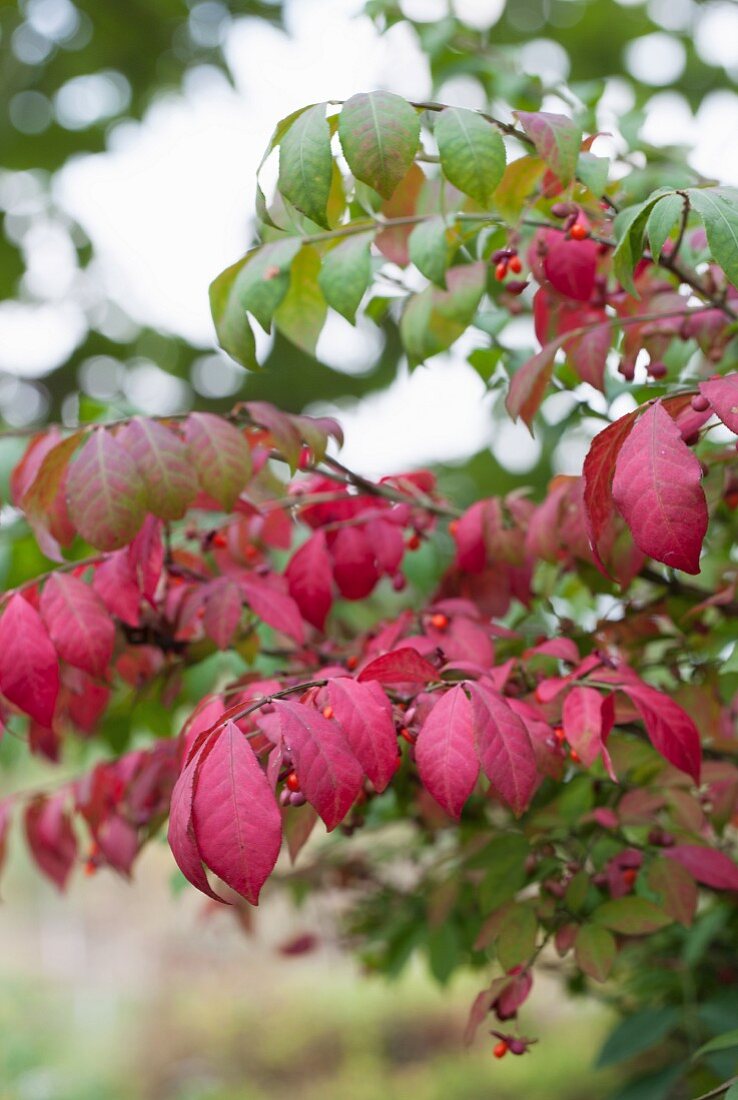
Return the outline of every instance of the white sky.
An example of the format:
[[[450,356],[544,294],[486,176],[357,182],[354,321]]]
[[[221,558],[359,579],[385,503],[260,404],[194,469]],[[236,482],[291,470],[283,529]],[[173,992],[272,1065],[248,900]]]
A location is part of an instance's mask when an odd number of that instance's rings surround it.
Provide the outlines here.
[[[236,82],[235,92],[214,69],[193,71],[182,95],[168,97],[152,108],[142,125],[126,123],[114,130],[109,152],[71,162],[58,178],[57,198],[94,239],[100,259],[98,277],[136,320],[180,334],[208,349],[213,340],[206,291],[210,279],[242,253],[247,244],[255,170],[276,120],[303,104],[381,86],[416,99],[430,94],[427,65],[410,31],[402,24],[380,39],[366,19],[354,17],[360,0],[294,0],[288,7],[289,36],[256,20],[237,20],[228,35],[227,54]],[[404,372],[390,390],[340,414],[347,432],[346,461],[372,473],[383,473],[436,459],[462,458],[490,442],[491,418],[481,381],[459,354],[436,358],[409,376]],[[738,145],[725,139],[738,130],[738,96],[726,91],[707,97],[695,118],[680,96],[655,89],[643,136],[656,143],[681,142],[693,145],[692,163],[703,172],[738,184]],[[42,315],[10,305],[0,306],[0,366],[26,376],[45,373],[50,355],[61,358],[79,334],[80,315],[63,302],[62,291]],[[738,35],[738,6],[720,0],[708,6],[694,32],[700,48],[716,62],[735,66]],[[354,371],[371,358],[372,334],[334,321],[318,347],[325,360],[337,366],[348,360]],[[656,76],[670,81],[679,62],[679,43],[666,34],[660,43],[634,44],[628,60],[636,71],[645,53]],[[533,40],[526,48],[525,67],[564,77],[565,57],[555,44]],[[458,11],[468,19],[489,22],[502,0],[457,0]],[[527,463],[535,457],[526,432],[505,429],[504,451]],[[42,239],[40,279],[65,261],[61,243]],[[652,7],[663,7],[666,19],[691,18],[691,0],[649,0]],[[446,0],[407,0],[407,14],[434,17],[445,12]],[[452,101],[478,106],[473,86],[457,80],[446,91]],[[614,83],[607,100],[613,121],[628,104],[627,86]]]

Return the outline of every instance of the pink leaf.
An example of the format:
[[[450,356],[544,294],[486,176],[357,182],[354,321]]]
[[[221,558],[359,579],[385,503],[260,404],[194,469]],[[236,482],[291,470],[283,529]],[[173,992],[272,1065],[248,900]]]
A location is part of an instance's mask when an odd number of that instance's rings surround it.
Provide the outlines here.
[[[125,551],[119,551],[112,554],[96,568],[93,580],[93,587],[109,611],[128,625],[137,626],[140,621],[140,612],[141,592],[134,578],[132,567],[129,560],[129,554]]]
[[[346,598],[352,600],[364,599],[373,589],[379,578],[375,563],[373,550],[364,530],[356,526],[346,526],[338,531],[331,547],[331,552],[333,559],[333,575],[340,592]]]
[[[376,561],[382,572],[389,574],[395,573],[403,559],[405,548],[402,532],[398,525],[382,519],[377,519],[367,523],[364,528],[366,536]]]
[[[260,891],[275,865],[281,845],[281,816],[267,779],[245,737],[234,723],[228,721],[197,771],[192,808],[194,836],[204,863],[229,886],[253,905],[257,905]]]
[[[357,677],[359,681],[375,680],[386,684],[409,683],[429,683],[439,679],[439,672],[412,647],[403,647],[373,659],[363,668]]]
[[[16,593],[11,598],[0,620],[0,692],[12,703],[43,726],[51,727],[59,688],[59,668],[57,654],[39,614],[21,595]]]
[[[699,390],[708,401],[722,422],[734,433],[738,433],[738,373],[732,373],[723,377],[713,379],[700,383]]]
[[[548,344],[516,370],[511,381],[505,404],[509,414],[515,420],[521,417],[529,429],[546,393],[552,375],[556,353],[562,342],[558,339]]]
[[[152,515],[148,515],[138,533],[127,550],[133,578],[137,579],[140,591],[146,599],[153,603],[163,569],[165,553],[162,535],[162,522]]]
[[[458,819],[465,803],[475,786],[480,768],[476,754],[472,726],[472,707],[462,685],[457,685],[440,698],[421,727],[415,747],[415,755],[420,777],[425,787],[448,814]]]
[[[487,555],[485,539],[485,520],[488,501],[478,501],[473,504],[457,522],[453,537],[456,543],[457,551],[457,562],[460,568],[466,572],[475,573],[483,572],[487,563]]]
[[[598,246],[595,241],[588,239],[580,241],[572,239],[567,240],[563,233],[554,232],[546,233],[547,250],[544,256],[543,266],[546,277],[557,291],[569,298],[584,302],[590,299],[594,290],[597,262]]]
[[[738,891],[738,866],[726,853],[699,845],[682,844],[664,850],[663,855],[681,864],[699,883],[715,889]]]
[[[57,572],[48,579],[41,594],[40,607],[41,615],[59,656],[73,666],[81,669],[96,677],[104,678],[109,667],[113,652],[115,629],[112,619],[102,603],[91,587],[75,577]]]
[[[518,815],[528,806],[538,782],[535,752],[528,732],[521,718],[513,712],[501,695],[476,683],[469,683],[468,688],[471,696],[474,738],[482,769],[497,793]]]
[[[323,531],[316,531],[297,551],[290,560],[285,574],[289,584],[290,594],[296,602],[304,619],[320,630],[324,629],[325,621],[332,604],[332,567],[326,544],[326,537]]]
[[[75,862],[77,851],[77,844],[68,813],[65,808],[66,794],[62,793],[49,798],[42,796],[35,798],[26,808],[24,820],[26,835],[31,853],[40,870],[55,883],[60,890],[64,889]]]
[[[613,513],[612,488],[616,459],[634,424],[638,409],[616,421],[595,436],[586,455],[583,466],[585,518],[589,540],[597,564],[603,568],[600,556],[600,545],[611,521]]]
[[[191,413],[185,424],[185,435],[189,448],[189,452],[202,489],[227,511],[231,511],[250,478],[252,466],[249,445],[243,433],[222,418],[209,413]]]
[[[612,328],[607,322],[590,331],[566,340],[563,345],[567,357],[581,379],[601,391],[604,389],[604,375],[612,339]]]
[[[182,518],[199,491],[196,470],[185,443],[179,436],[158,421],[147,418],[134,417],[116,438],[132,457],[145,483],[146,504],[149,511],[164,520],[173,520]]]
[[[289,701],[275,701],[273,705],[279,717],[285,747],[292,755],[299,782],[304,795],[319,813],[329,832],[345,818],[363,787],[363,772],[339,724],[324,718],[320,712],[306,705]]]
[[[146,509],[145,486],[135,462],[124,447],[104,427],[97,427],[94,431],[70,467],[67,485],[70,516],[80,534],[92,545],[102,550],[115,550],[129,543],[140,528]]]
[[[252,611],[269,626],[299,643],[304,639],[303,625],[298,604],[291,596],[281,591],[266,579],[254,573],[239,574],[238,582]]]
[[[632,532],[635,543],[646,554],[665,564],[692,574],[698,573],[700,552],[708,523],[706,500],[700,483],[702,475],[700,462],[683,441],[679,430],[667,412],[657,402],[642,415],[623,444],[617,459],[612,488],[614,500]]]
[[[339,724],[354,755],[377,791],[384,791],[397,768],[397,739],[390,701],[376,682],[361,683],[350,678],[338,677],[329,681],[326,692],[335,719]]]
[[[633,676],[628,678],[620,687],[630,698],[640,713],[650,740],[656,750],[675,767],[689,775],[698,783],[701,769],[701,748],[699,734],[693,721],[683,709],[668,696]]]
[[[192,885],[214,900],[222,901],[209,885],[193,829],[192,812],[195,776],[201,760],[196,756],[182,771],[172,791],[167,839],[176,862],[182,873]]]
[[[574,177],[581,143],[581,129],[568,117],[557,113],[516,111],[517,116],[524,130],[532,140],[538,153],[563,186],[568,185]]]
[[[218,578],[206,599],[203,625],[206,635],[213,640],[220,650],[227,649],[240,621],[243,607],[241,591],[235,582],[225,578]]]
[[[562,725],[569,743],[579,756],[584,767],[589,767],[600,753],[609,732],[605,725],[605,713],[603,709],[605,698],[594,688],[583,686],[574,686],[564,701]]]

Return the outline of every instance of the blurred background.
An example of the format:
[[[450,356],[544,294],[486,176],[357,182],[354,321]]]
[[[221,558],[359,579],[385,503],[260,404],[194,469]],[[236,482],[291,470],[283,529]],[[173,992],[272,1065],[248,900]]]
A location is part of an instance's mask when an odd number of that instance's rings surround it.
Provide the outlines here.
[[[2,483],[24,443],[11,435],[47,422],[228,407],[236,400],[264,398],[290,410],[331,411],[347,428],[345,462],[371,475],[442,462],[460,497],[508,489],[522,472],[537,486],[581,456],[557,452],[555,408],[537,441],[499,417],[463,342],[410,374],[392,323],[350,325],[330,317],[313,360],[279,338],[260,337],[267,370],[250,376],[215,349],[207,302],[207,283],[250,245],[255,171],[276,120],[302,104],[382,86],[414,99],[434,98],[469,107],[561,107],[559,81],[567,80],[618,154],[669,164],[670,149],[685,144],[694,170],[738,184],[738,30],[738,5],[730,0],[369,0],[220,0],[0,0],[0,417],[11,434],[0,441]],[[585,1100],[610,1080],[590,1067],[609,1018],[604,1008],[562,1002],[556,984],[538,991],[530,1023],[547,1042],[544,1055],[492,1064],[488,1042],[464,1053],[459,1042],[469,1001],[481,982],[469,976],[439,991],[420,964],[396,987],[365,978],[333,947],[334,913],[323,901],[296,913],[272,897],[248,936],[233,915],[211,911],[190,891],[174,895],[168,849],[154,845],[142,856],[133,883],[77,876],[68,898],[58,898],[13,849],[0,912],[0,1100],[259,1100],[263,1097],[358,1098]],[[0,544],[0,572],[7,584],[31,542],[11,538]],[[317,936],[318,948],[300,957],[283,952],[304,935]],[[39,773],[27,764],[11,786],[33,785]],[[3,745],[0,766],[11,763],[12,750]],[[0,769],[3,794],[12,782]]]

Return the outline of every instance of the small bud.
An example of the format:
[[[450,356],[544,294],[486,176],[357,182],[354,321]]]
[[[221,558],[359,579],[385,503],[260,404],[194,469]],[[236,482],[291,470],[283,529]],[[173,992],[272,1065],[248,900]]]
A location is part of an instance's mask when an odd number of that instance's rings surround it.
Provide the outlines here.
[[[511,1054],[519,1056],[525,1054],[528,1048],[526,1042],[521,1039],[513,1039],[508,1042],[508,1048]]]
[[[691,399],[691,407],[696,412],[705,412],[710,406],[709,400],[703,394],[694,394]]]
[[[665,363],[660,361],[650,362],[647,369],[648,373],[653,379],[658,380],[663,379],[668,373],[668,369]]]

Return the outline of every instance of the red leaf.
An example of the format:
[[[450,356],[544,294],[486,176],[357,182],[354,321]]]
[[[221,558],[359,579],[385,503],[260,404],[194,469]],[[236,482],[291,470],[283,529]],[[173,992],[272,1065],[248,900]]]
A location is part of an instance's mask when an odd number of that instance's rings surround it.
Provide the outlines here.
[[[738,890],[738,866],[726,853],[699,845],[684,844],[665,849],[662,855],[681,864],[701,884],[720,890]]]
[[[26,808],[24,821],[27,840],[33,857],[41,871],[56,884],[60,891],[64,889],[76,859],[77,845],[69,815],[64,806],[66,795],[62,793],[49,798],[38,796]]]
[[[238,582],[252,611],[269,626],[299,643],[304,639],[303,625],[298,604],[291,596],[281,591],[265,578],[254,573],[239,575]]]
[[[515,420],[521,416],[530,430],[532,422],[545,396],[552,374],[556,354],[561,344],[561,339],[557,340],[544,346],[541,350],[517,369],[511,381],[505,404],[510,416]]]
[[[59,429],[52,429],[36,439],[13,474],[11,482],[14,503],[23,508],[40,547],[46,556],[55,561],[63,560],[60,547],[70,545],[76,533],[69,517],[66,500],[66,481],[69,461],[84,433],[78,432],[60,441]]]
[[[467,686],[471,695],[474,737],[482,769],[497,793],[518,815],[523,812],[529,803],[538,783],[535,752],[527,730],[521,718],[513,712],[501,695],[476,683],[471,683]]]
[[[375,563],[373,550],[364,530],[356,526],[350,526],[339,529],[331,546],[331,552],[333,559],[333,576],[342,595],[351,600],[363,599],[373,590],[379,578]]]
[[[273,705],[279,718],[285,748],[291,753],[302,791],[307,799],[317,810],[329,831],[342,821],[351,808],[363,786],[363,772],[338,723],[326,719],[315,709],[306,705],[289,701],[275,701]]]
[[[377,563],[382,572],[389,574],[394,574],[400,565],[404,555],[405,547],[402,532],[397,524],[381,519],[369,521],[365,526],[365,534]]]
[[[587,301],[591,298],[595,284],[598,248],[596,242],[590,239],[579,241],[571,239],[567,240],[563,233],[554,232],[546,233],[547,250],[544,257],[543,266],[546,277],[557,291],[569,298],[579,301]]]
[[[93,587],[109,611],[128,625],[137,626],[140,621],[140,610],[141,592],[134,578],[128,552],[123,550],[112,554],[96,568],[93,580]]]
[[[80,534],[92,545],[102,550],[115,550],[129,543],[140,528],[146,509],[145,486],[135,462],[123,446],[104,427],[98,427],[93,432],[70,467],[67,485],[70,516]]]
[[[564,187],[569,184],[575,175],[577,160],[581,143],[581,130],[569,117],[556,113],[515,111],[524,130],[533,141],[537,152]]]
[[[43,726],[51,726],[59,688],[59,670],[57,654],[39,614],[21,595],[16,593],[11,598],[0,620],[0,692],[11,702]]]
[[[585,517],[590,544],[596,561],[600,567],[604,569],[600,556],[600,543],[608,528],[613,514],[612,487],[616,459],[635,422],[639,410],[635,410],[607,427],[593,439],[583,465]]]
[[[0,802],[0,872],[4,866],[7,852],[7,843],[9,827],[11,822],[12,803],[10,799]]]
[[[167,839],[176,862],[182,873],[192,885],[214,900],[221,901],[211,888],[204,870],[202,860],[194,832],[192,815],[195,775],[201,761],[197,756],[183,769],[172,791]]]
[[[637,546],[646,554],[665,564],[692,574],[700,573],[699,556],[708,523],[707,505],[701,485],[702,469],[699,461],[682,439],[681,434],[669,414],[657,402],[642,415],[623,444],[617,459],[612,488],[614,501],[627,522]]]
[[[234,723],[229,721],[217,737],[197,771],[192,806],[194,837],[204,862],[219,878],[253,905],[257,905],[260,891],[275,865],[281,845],[281,816],[267,779],[245,737]]]
[[[316,531],[297,551],[292,557],[285,572],[291,595],[296,602],[304,619],[320,630],[324,629],[325,621],[332,604],[332,567],[326,544],[326,537],[323,531]]]
[[[100,825],[95,838],[99,846],[100,851],[108,865],[125,876],[129,876],[135,858],[139,850],[138,830],[127,820],[118,814],[112,814]]]
[[[439,679],[439,672],[412,647],[403,647],[376,658],[365,666],[357,677],[359,681],[375,680],[386,684],[409,683],[429,683]]]
[[[185,424],[185,435],[189,448],[189,452],[203,490],[227,511],[231,511],[250,478],[252,466],[249,445],[243,433],[222,418],[209,413],[191,413]]]
[[[133,578],[137,580],[140,591],[146,599],[153,604],[163,568],[165,554],[162,533],[162,523],[152,515],[148,515],[140,530],[127,550]]]
[[[214,584],[206,600],[203,624],[206,635],[211,638],[221,651],[227,649],[240,621],[243,607],[241,591],[235,582],[225,578],[219,578]]]
[[[701,764],[701,748],[699,734],[693,721],[683,709],[668,696],[633,676],[622,683],[621,688],[630,698],[640,713],[650,740],[656,750],[674,766],[692,777],[699,784]]]
[[[397,737],[390,703],[385,694],[376,682],[360,683],[350,678],[339,677],[329,680],[326,693],[336,720],[339,724],[354,755],[377,791],[384,791],[397,768]]]
[[[734,433],[738,433],[738,373],[732,373],[720,378],[716,378],[700,383],[700,391],[708,400],[722,422]]]
[[[40,601],[40,611],[52,641],[60,657],[74,667],[82,669],[95,677],[104,678],[112,658],[115,634],[115,628],[111,617],[91,587],[75,577],[57,572],[49,578],[44,586]]]
[[[487,565],[487,556],[484,532],[487,501],[478,501],[473,504],[457,522],[453,537],[456,543],[457,551],[457,562],[460,568],[467,572],[474,573],[482,573]]]
[[[146,418],[134,417],[119,434],[118,439],[134,460],[145,483],[146,503],[149,511],[164,520],[173,520],[182,518],[199,491],[196,470],[185,443],[181,438],[157,420]]]
[[[457,685],[440,698],[421,727],[415,747],[415,756],[421,780],[428,791],[449,815],[458,819],[465,803],[475,786],[480,768],[476,754],[472,726],[472,707],[462,685]]]
[[[583,686],[574,686],[564,701],[562,723],[566,738],[571,746],[578,754],[584,767],[589,767],[598,756],[610,730],[605,725],[605,714],[603,710],[605,699],[595,688]]]
[[[602,391],[604,387],[604,375],[612,339],[612,330],[608,322],[590,331],[566,340],[563,346],[569,361],[583,381]]]

